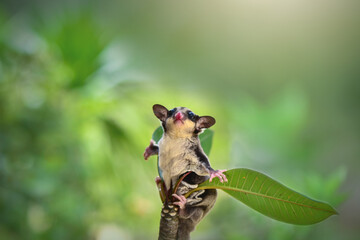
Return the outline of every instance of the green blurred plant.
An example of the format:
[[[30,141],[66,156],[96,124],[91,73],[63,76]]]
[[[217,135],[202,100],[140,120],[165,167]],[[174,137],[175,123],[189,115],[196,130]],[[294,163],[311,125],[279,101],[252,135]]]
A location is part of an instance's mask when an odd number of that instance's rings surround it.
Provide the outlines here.
[[[104,25],[118,26],[119,22],[107,22],[101,27],[94,13],[99,6],[87,3],[82,6],[72,5],[50,8],[45,4],[38,8],[35,3],[31,3],[31,9],[12,13],[2,8],[0,12],[0,239],[70,239],[99,238],[104,228],[113,223],[123,239],[141,239],[155,237],[157,233],[159,203],[152,180],[157,169],[141,161],[141,153],[146,142],[144,136],[152,133],[151,120],[147,107],[155,101],[177,102],[212,111],[226,124],[217,124],[217,137],[215,141],[212,162],[230,160],[230,166],[243,166],[260,169],[275,175],[304,192],[319,199],[326,199],[336,206],[344,200],[337,191],[344,181],[346,174],[345,169],[322,175],[312,164],[317,143],[299,135],[304,127],[304,120],[307,116],[307,97],[296,91],[287,90],[270,104],[264,106],[254,100],[253,96],[238,99],[217,97],[211,93],[203,93],[193,85],[184,91],[179,91],[174,101],[174,86],[161,83],[139,81],[137,77],[143,75],[143,49],[133,45],[135,57],[128,62],[120,41],[131,42],[141,35],[127,36],[129,32],[140,33],[143,28],[153,37],[152,29],[140,22],[132,22],[127,32],[118,31],[117,37],[109,38],[105,31],[113,32],[114,28],[104,29]],[[220,196],[218,206],[199,227],[195,237],[210,239],[265,239],[305,239],[319,228],[297,228],[263,218],[254,211],[241,210],[241,204]],[[161,42],[158,49],[149,45],[148,59],[153,59],[154,52],[164,49]],[[329,235],[333,234],[336,228],[331,228],[331,221],[326,221]],[[134,13],[123,8],[121,14],[129,16]],[[125,19],[121,26],[128,25],[129,20]],[[175,64],[181,67],[186,64],[180,61]],[[172,67],[173,62],[164,58]],[[155,66],[161,70],[165,66]]]

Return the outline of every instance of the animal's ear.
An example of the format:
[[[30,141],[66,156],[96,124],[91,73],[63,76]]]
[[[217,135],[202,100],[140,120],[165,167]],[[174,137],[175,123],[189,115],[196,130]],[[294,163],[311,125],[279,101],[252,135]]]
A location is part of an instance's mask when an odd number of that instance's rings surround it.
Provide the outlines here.
[[[164,122],[166,120],[168,113],[168,109],[165,107],[161,105],[157,104],[153,105],[153,111],[156,117],[160,120]]]
[[[214,118],[210,116],[203,116],[199,118],[196,123],[196,127],[199,131],[200,130],[204,128],[209,128],[215,124],[216,122]]]

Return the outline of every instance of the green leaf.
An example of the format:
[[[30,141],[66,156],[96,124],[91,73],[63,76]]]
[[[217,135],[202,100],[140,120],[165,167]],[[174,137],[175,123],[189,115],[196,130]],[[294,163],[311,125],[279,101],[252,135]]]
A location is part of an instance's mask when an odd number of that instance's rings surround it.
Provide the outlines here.
[[[212,140],[214,133],[212,130],[208,129],[206,129],[199,137],[201,144],[202,147],[207,156],[208,154],[209,156],[212,145]],[[163,134],[163,128],[160,126],[153,132],[152,139],[157,143],[161,138]]]
[[[153,133],[152,136],[152,138],[157,144],[158,142],[161,138],[163,134],[163,129],[160,125]]]
[[[317,223],[337,213],[329,204],[313,200],[305,196],[290,189],[269,177],[259,172],[253,170],[242,168],[228,170],[225,174],[229,182],[221,183],[218,178],[214,179],[211,183],[207,181],[199,185],[199,187],[186,194],[185,197],[189,196],[193,192],[202,189],[221,189],[253,209],[267,216],[277,220],[292,224],[307,225]]]
[[[206,129],[201,135],[200,133],[199,140],[200,138],[201,145],[205,153],[205,154],[209,156],[212,145],[212,141],[214,133],[212,130],[208,129]]]

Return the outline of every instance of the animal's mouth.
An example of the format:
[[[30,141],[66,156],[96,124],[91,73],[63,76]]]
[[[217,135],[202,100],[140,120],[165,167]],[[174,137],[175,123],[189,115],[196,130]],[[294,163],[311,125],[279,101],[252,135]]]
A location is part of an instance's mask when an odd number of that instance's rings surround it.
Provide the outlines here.
[[[184,124],[183,120],[174,120],[174,123],[177,124]]]
[[[184,120],[184,115],[180,112],[179,112],[173,117],[175,118],[174,121],[175,124],[184,124],[183,118]]]

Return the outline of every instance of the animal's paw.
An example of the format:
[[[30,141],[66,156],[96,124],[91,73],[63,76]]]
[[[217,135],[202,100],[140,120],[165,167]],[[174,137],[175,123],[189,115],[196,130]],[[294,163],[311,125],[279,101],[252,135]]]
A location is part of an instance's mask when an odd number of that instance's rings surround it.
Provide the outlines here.
[[[186,205],[187,199],[182,195],[172,194],[172,196],[178,200],[179,200],[178,202],[174,202],[173,204],[179,206],[180,209],[184,209],[185,207],[185,203]]]
[[[162,181],[160,177],[158,175],[155,179],[155,183],[158,185],[162,183]]]
[[[144,154],[143,155],[145,160],[147,160],[150,156],[155,155],[159,152],[157,151],[155,146],[155,142],[151,139],[150,144],[145,150]]]
[[[226,182],[228,181],[225,174],[222,173],[226,171],[227,170],[213,170],[211,171],[210,172],[210,177],[209,182],[211,182],[213,178],[218,177],[221,183]]]

